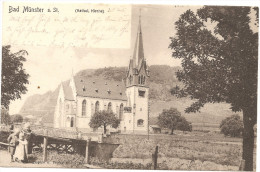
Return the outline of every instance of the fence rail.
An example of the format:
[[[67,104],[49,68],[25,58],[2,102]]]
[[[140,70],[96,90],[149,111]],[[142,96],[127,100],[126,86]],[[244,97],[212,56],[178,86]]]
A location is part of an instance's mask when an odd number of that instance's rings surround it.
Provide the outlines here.
[[[96,132],[90,132],[82,131],[79,129],[74,128],[72,129],[66,129],[64,128],[60,129],[51,127],[36,125],[31,125],[31,129],[33,134],[42,136],[46,136],[56,138],[75,139],[86,140],[90,139],[93,141],[103,142],[102,141],[102,133]],[[6,131],[6,132],[10,131],[9,126],[7,126],[1,125],[0,130],[1,131]],[[13,128],[21,128],[21,124],[17,124],[13,126],[15,127]],[[47,136],[45,133],[46,129],[47,131]]]

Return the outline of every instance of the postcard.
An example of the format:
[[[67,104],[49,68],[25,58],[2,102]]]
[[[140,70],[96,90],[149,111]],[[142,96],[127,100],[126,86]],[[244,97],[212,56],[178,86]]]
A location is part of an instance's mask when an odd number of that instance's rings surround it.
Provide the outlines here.
[[[0,137],[0,167],[108,169],[169,170],[204,171],[256,171],[257,99],[259,8],[255,6],[203,6],[160,4],[131,4],[68,2],[15,2],[3,1],[2,6],[1,120]]]

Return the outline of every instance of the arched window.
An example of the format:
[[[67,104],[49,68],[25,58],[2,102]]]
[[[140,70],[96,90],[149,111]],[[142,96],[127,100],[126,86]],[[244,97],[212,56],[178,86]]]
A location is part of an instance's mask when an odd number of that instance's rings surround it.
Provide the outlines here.
[[[99,111],[99,102],[98,100],[95,104],[95,113]]]
[[[74,117],[72,117],[71,120],[70,127],[74,127]]]
[[[143,126],[144,120],[140,119],[137,121],[137,126]]]
[[[82,105],[82,116],[86,116],[86,100],[83,100]]]
[[[143,84],[145,84],[145,76],[143,76]]]
[[[112,112],[112,103],[110,102],[109,101],[107,111],[110,112]]]
[[[119,114],[119,119],[122,120],[123,114],[123,104],[120,105]]]
[[[70,117],[67,117],[66,122],[66,127],[70,127],[70,123],[71,121]]]

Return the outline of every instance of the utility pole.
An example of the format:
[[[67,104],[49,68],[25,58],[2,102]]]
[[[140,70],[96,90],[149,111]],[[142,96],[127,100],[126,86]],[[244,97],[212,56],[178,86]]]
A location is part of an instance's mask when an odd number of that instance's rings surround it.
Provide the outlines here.
[[[148,133],[148,141],[149,139],[149,121],[150,111],[150,107],[149,98],[148,100],[148,127],[147,125]]]

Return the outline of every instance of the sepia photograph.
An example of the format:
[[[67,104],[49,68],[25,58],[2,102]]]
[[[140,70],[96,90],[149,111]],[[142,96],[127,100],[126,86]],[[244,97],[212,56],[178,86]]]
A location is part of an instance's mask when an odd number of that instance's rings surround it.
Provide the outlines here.
[[[38,168],[158,170],[211,171],[257,171],[256,153],[257,135],[257,102],[259,6],[234,6],[151,4],[138,4],[51,2],[26,2],[2,1],[2,12],[1,94],[0,155],[0,167],[31,168]]]

